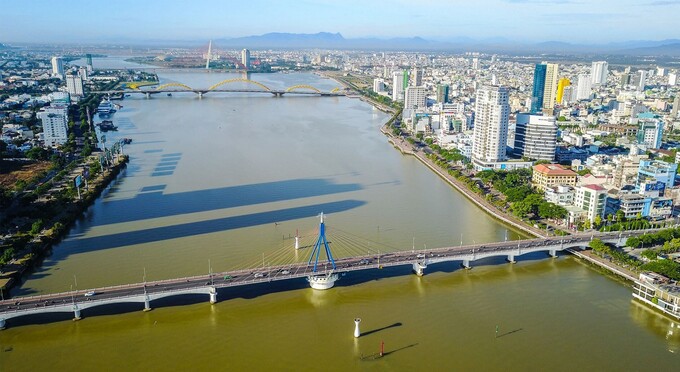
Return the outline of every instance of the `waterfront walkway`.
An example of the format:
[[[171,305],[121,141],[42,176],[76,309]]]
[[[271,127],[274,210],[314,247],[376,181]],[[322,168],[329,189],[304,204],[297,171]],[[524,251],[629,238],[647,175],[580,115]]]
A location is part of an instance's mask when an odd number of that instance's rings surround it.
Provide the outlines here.
[[[545,238],[547,236],[545,231],[536,228],[527,224],[508,213],[503,212],[471,190],[464,184],[446,172],[426,157],[424,153],[415,149],[414,146],[400,137],[394,137],[384,127],[380,129],[389,139],[387,140],[403,154],[411,155],[415,157],[470,200],[486,212],[495,218],[524,232],[533,236]]]

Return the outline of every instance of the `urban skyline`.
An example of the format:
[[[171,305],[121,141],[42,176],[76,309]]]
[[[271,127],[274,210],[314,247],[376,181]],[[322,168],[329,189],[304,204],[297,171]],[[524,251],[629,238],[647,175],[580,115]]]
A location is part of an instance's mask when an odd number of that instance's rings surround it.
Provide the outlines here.
[[[53,17],[51,13],[33,11],[48,8],[53,4],[43,0],[37,0],[29,7],[23,2],[11,1],[3,5],[4,21],[0,26],[1,42],[78,42],[148,40],[185,40],[241,37],[272,32],[313,33],[324,31],[343,34],[347,38],[374,37],[378,38],[411,37],[417,36],[436,41],[484,40],[493,39],[521,42],[559,41],[592,44],[638,40],[662,40],[674,37],[674,18],[680,8],[680,1],[619,1],[607,0],[594,3],[566,0],[496,0],[472,2],[429,0],[415,4],[402,0],[373,2],[313,0],[294,2],[275,2],[268,0],[256,0],[246,3],[225,3],[209,0],[190,7],[179,1],[148,1],[141,3],[124,0],[111,7],[108,3],[77,0],[65,1],[65,8],[81,10]],[[26,32],[24,25],[29,18],[32,22],[32,32]],[[636,23],[639,27],[625,27]],[[451,17],[439,17],[447,13]],[[82,33],[73,30],[88,30]]]

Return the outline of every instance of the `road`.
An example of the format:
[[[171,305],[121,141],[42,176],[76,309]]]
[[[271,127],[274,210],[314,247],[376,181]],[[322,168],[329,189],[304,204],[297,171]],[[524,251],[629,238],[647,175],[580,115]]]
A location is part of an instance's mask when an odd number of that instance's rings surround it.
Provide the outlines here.
[[[306,263],[225,272],[181,278],[100,288],[94,290],[96,294],[92,296],[84,296],[90,290],[81,290],[77,291],[16,298],[0,301],[0,319],[3,313],[19,312],[39,307],[46,307],[74,303],[85,303],[89,301],[104,302],[104,300],[140,295],[170,292],[207,287],[221,288],[239,286],[320,275],[333,272],[339,273],[411,264],[418,262],[426,264],[429,262],[461,260],[473,253],[480,256],[516,254],[518,250],[534,251],[544,247],[559,247],[562,243],[565,247],[586,246],[593,237],[605,239],[623,239],[635,235],[641,235],[644,231],[631,231],[629,232],[596,233],[590,235],[544,238],[516,241],[510,241],[423,250],[413,250],[338,259],[334,271],[329,263],[320,264],[317,273],[313,272],[313,266]]]

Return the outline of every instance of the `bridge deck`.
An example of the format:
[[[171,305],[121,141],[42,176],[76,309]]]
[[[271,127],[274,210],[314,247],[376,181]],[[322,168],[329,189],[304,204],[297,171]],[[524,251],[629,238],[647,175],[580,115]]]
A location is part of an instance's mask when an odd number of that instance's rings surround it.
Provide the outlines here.
[[[139,302],[140,296],[148,296],[151,300],[172,295],[195,293],[206,293],[208,288],[220,288],[240,286],[326,274],[334,272],[347,272],[393,266],[418,264],[425,267],[429,264],[451,261],[474,260],[496,256],[519,255],[541,251],[561,251],[569,248],[586,246],[594,236],[610,243],[622,243],[625,238],[644,233],[640,231],[630,232],[601,233],[585,236],[586,235],[490,243],[422,250],[401,251],[376,255],[344,258],[336,260],[335,271],[328,264],[321,266],[317,272],[313,272],[313,266],[302,263],[298,264],[232,271],[181,278],[97,288],[94,296],[86,297],[87,290],[22,297],[0,301],[0,318],[9,318],[39,312],[50,312],[51,307],[56,312],[65,311],[64,306],[68,304],[80,304],[84,307],[121,302],[125,298],[129,298],[131,302]]]

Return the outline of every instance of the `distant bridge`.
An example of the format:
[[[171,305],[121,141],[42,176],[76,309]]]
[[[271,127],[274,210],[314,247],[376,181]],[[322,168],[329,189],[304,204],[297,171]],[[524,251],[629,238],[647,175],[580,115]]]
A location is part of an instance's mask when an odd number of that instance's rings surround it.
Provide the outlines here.
[[[100,91],[92,91],[89,93],[104,94],[144,94],[149,98],[152,94],[190,92],[198,94],[199,98],[206,94],[211,92],[220,93],[268,93],[278,97],[288,94],[323,96],[342,96],[346,94],[343,89],[339,87],[327,92],[319,90],[318,88],[305,84],[294,85],[284,89],[273,89],[257,81],[241,78],[235,78],[221,81],[207,88],[197,89],[184,84],[175,82],[162,84],[154,88],[146,89],[135,84],[124,85],[123,89],[119,89]],[[224,87],[231,84],[244,84],[252,86],[252,88],[226,88]]]
[[[319,238],[310,257],[309,262],[224,272],[181,278],[98,288],[91,291],[78,291],[14,298],[0,302],[0,329],[4,327],[7,320],[28,315],[46,313],[73,313],[76,320],[81,318],[83,310],[104,305],[120,303],[142,303],[145,311],[151,310],[151,302],[166,297],[191,294],[208,294],[211,303],[217,303],[218,289],[276,281],[306,278],[314,289],[328,289],[341,277],[337,275],[360,270],[379,269],[393,266],[410,265],[415,274],[422,276],[429,265],[455,261],[468,269],[475,260],[491,257],[504,257],[513,264],[516,257],[529,253],[544,252],[555,258],[559,251],[585,249],[592,239],[598,238],[607,243],[622,245],[626,238],[656,231],[648,230],[602,233],[570,236],[456,246],[425,250],[414,250],[350,257],[334,260],[326,243],[322,219]],[[318,257],[325,247],[328,262],[319,264]],[[317,259],[312,263],[315,253]]]

